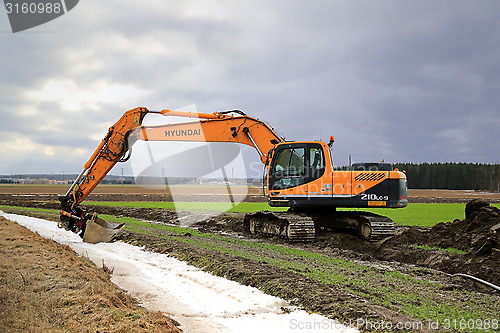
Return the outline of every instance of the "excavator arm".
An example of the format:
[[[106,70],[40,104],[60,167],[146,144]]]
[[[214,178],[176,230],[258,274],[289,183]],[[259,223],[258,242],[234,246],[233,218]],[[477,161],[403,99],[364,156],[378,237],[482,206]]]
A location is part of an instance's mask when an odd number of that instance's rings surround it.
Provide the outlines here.
[[[149,111],[145,108],[138,108],[125,112],[116,124],[109,128],[108,132],[97,148],[84,166],[84,170],[82,172],[63,197],[60,198],[64,210],[69,209],[80,204],[85,198],[102,180],[117,162],[122,162],[129,158],[123,156],[125,156],[129,148],[129,135],[137,128],[141,126],[143,118]]]
[[[59,197],[61,203],[60,226],[77,233],[87,242],[91,243],[104,242],[108,241],[121,229],[122,225],[109,223],[98,218],[96,214],[89,214],[78,205],[94,190],[116,163],[126,161],[130,156],[130,149],[137,140],[151,141],[186,141],[209,142],[232,142],[244,144],[254,147],[259,154],[262,162],[268,165],[268,153],[277,144],[285,140],[277,135],[269,125],[255,118],[250,117],[238,110],[219,112],[215,112],[211,114],[176,111],[166,109],[159,111],[150,111],[142,106],[128,111],[113,125],[85,165],[83,170],[64,196]],[[142,122],[147,113],[190,118],[197,118],[202,120],[181,123],[155,126],[142,126]]]
[[[145,108],[135,108],[124,113],[122,117],[109,129],[106,135],[85,165],[83,170],[68,190],[65,195],[59,198],[61,205],[59,226],[76,233],[79,233],[85,242],[93,243],[104,242],[108,241],[120,230],[123,225],[109,223],[97,217],[97,214],[89,214],[83,209],[79,205],[103,179],[116,163],[128,159],[125,155],[129,149],[129,136],[134,130],[141,125],[144,117],[149,111]]]

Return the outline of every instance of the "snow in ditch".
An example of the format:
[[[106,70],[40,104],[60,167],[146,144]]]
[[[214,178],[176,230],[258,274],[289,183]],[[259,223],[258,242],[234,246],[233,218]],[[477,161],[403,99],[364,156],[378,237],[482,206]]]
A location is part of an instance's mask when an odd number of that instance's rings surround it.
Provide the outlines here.
[[[46,238],[68,245],[78,253],[92,260],[99,266],[105,265],[113,269],[112,281],[140,301],[143,306],[151,310],[163,312],[179,322],[184,332],[359,332],[355,329],[346,327],[325,317],[293,308],[284,300],[263,293],[255,288],[241,285],[236,282],[209,274],[165,254],[152,253],[123,242],[93,244],[83,243],[79,236],[57,227],[57,223],[41,219],[6,213],[0,211],[0,215],[24,226]]]

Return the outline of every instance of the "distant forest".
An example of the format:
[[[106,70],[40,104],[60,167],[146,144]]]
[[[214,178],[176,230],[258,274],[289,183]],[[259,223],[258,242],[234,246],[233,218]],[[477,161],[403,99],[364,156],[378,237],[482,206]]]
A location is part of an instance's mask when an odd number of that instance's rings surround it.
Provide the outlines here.
[[[406,171],[409,189],[440,189],[463,190],[484,190],[500,192],[500,164],[493,164],[453,163],[423,163],[419,164],[409,163],[396,163],[393,167]]]

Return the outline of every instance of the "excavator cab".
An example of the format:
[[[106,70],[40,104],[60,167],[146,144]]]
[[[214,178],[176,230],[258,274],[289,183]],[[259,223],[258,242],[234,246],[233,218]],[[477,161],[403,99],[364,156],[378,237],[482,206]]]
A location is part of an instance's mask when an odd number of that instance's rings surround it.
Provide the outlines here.
[[[407,184],[406,175],[393,167],[391,163],[359,163],[353,164],[351,170],[334,170],[328,145],[320,141],[312,142],[287,142],[278,144],[273,150],[268,173],[268,181],[267,190],[269,205],[277,207],[327,207],[331,208],[346,207],[376,207],[399,208],[407,206]]]
[[[329,147],[324,143],[320,141],[315,141],[309,142],[288,142],[277,145],[274,149],[268,172],[268,184],[267,191],[269,205],[277,207],[296,207],[313,205],[317,205],[321,206],[331,204],[331,199],[333,191],[332,172],[332,165],[330,157]]]

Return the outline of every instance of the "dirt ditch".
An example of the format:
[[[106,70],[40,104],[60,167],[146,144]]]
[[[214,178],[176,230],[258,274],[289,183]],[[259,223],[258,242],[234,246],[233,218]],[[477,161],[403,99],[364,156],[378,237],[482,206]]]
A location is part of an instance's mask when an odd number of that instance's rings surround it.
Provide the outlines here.
[[[500,286],[500,219],[500,210],[483,200],[476,199],[466,204],[466,219],[445,223],[440,223],[431,228],[415,227],[400,227],[398,234],[388,239],[374,243],[362,241],[357,236],[341,233],[319,232],[316,242],[309,244],[299,244],[294,246],[310,250],[336,249],[355,259],[361,259],[367,261],[374,259],[389,262],[399,262],[438,270],[450,274],[460,273],[475,276]],[[194,226],[203,231],[219,233],[223,232],[234,233],[242,236],[253,237],[244,234],[241,222],[236,218],[231,219],[227,216],[198,223]],[[477,286],[478,290],[483,290],[482,286]]]

